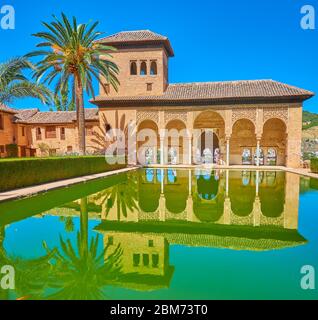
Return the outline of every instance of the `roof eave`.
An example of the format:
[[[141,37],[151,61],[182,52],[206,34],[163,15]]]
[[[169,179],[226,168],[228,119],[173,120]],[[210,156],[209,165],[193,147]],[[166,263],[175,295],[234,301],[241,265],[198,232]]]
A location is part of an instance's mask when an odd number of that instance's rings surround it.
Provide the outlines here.
[[[252,104],[256,102],[259,103],[291,103],[302,102],[314,96],[309,94],[307,95],[281,96],[271,97],[253,97],[231,98],[222,98],[190,99],[140,99],[136,100],[122,99],[110,99],[90,100],[91,103],[99,107],[116,106],[157,106],[182,105],[213,105],[236,104]]]

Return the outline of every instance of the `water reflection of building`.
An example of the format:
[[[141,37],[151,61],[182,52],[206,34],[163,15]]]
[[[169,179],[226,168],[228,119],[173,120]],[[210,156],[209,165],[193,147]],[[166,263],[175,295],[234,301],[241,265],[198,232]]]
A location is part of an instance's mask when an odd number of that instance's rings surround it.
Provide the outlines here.
[[[131,288],[141,290],[152,290],[162,288],[169,287],[174,269],[169,263],[169,245],[166,239],[160,235],[131,233],[123,232],[109,231],[104,234],[104,243],[105,247],[108,246],[106,253],[107,257],[111,257],[111,255],[119,245],[122,250],[121,263],[123,276],[119,279],[117,284],[124,283],[126,288]]]
[[[278,226],[288,229],[297,229],[298,223],[299,189],[300,176],[279,171],[220,171],[202,170],[146,169],[138,177],[137,189],[138,199],[138,206],[134,210],[128,211],[126,216],[122,215],[119,220],[128,222],[147,221],[175,221],[213,223],[225,225],[238,225],[263,226],[267,225]],[[115,202],[107,217],[108,220],[118,220],[118,213]],[[102,211],[102,219],[106,217]]]

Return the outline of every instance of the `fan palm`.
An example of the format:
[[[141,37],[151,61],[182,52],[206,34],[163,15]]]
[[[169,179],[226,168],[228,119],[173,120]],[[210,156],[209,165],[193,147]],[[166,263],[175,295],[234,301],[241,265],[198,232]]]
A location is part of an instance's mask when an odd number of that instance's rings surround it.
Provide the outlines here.
[[[30,53],[28,56],[33,56],[42,57],[40,61],[36,64],[37,69],[33,75],[39,80],[42,79],[44,83],[55,84],[55,94],[66,92],[66,88],[71,86],[75,95],[75,100],[77,115],[79,150],[80,154],[85,154],[85,119],[83,94],[85,92],[94,97],[93,79],[96,79],[107,93],[106,82],[108,83],[117,91],[119,83],[117,76],[119,70],[116,64],[108,59],[111,58],[110,53],[116,49],[112,47],[96,42],[101,33],[95,30],[99,22],[84,24],[78,24],[74,16],[71,22],[63,12],[60,20],[54,16],[54,21],[50,23],[43,22],[44,27],[48,30],[33,35],[43,40],[37,47],[43,47],[47,50],[41,50]]]
[[[34,69],[34,67],[26,57],[19,57],[0,64],[0,104],[8,104],[12,103],[15,99],[28,97],[32,97],[40,99],[44,103],[49,103],[51,96],[50,90],[43,85],[32,82],[28,80],[24,74],[25,71]]]

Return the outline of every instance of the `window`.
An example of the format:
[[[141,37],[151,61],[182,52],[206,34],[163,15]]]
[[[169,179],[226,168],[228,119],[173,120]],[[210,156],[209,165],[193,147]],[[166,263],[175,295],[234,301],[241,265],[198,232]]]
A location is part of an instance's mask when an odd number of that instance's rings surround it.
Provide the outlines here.
[[[86,129],[86,134],[87,136],[91,136],[93,133],[93,126],[87,126]]]
[[[67,152],[72,152],[73,151],[73,147],[71,146],[67,146]]]
[[[56,156],[57,152],[57,149],[49,149],[49,156]]]
[[[156,61],[153,61],[151,62],[150,75],[157,75],[157,65]]]
[[[36,128],[36,140],[41,140],[42,139],[41,132],[41,128]]]
[[[56,138],[56,127],[54,126],[50,126],[46,127],[46,137],[47,139],[51,139]]]
[[[65,140],[65,129],[66,128],[62,127],[60,129],[60,138],[61,140]]]
[[[140,67],[140,75],[144,76],[147,75],[147,65],[145,61],[142,61]]]
[[[152,83],[147,83],[147,91],[152,91]]]
[[[21,126],[22,136],[25,137],[25,127],[23,126],[22,128]]]
[[[149,266],[149,255],[147,254],[143,254],[143,265],[145,266]]]
[[[4,120],[3,115],[0,114],[0,130],[4,130]]]
[[[105,94],[109,94],[110,92],[110,84],[106,83],[105,82],[104,87]]]
[[[139,266],[140,262],[140,254],[133,254],[133,266],[135,267]]]
[[[130,66],[130,74],[133,75],[137,75],[137,65],[136,61],[131,61]]]
[[[149,248],[150,247],[154,247],[154,241],[153,240],[149,240],[148,243]]]
[[[152,254],[152,267],[154,268],[158,268],[159,264],[159,255],[157,254]]]
[[[5,149],[4,145],[0,145],[0,153],[5,153]]]

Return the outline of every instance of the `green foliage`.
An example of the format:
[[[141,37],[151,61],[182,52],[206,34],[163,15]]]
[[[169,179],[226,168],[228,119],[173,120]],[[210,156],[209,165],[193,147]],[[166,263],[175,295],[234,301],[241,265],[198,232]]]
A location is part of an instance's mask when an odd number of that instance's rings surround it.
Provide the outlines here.
[[[316,173],[318,173],[318,158],[315,158],[311,159],[311,172]]]
[[[109,171],[122,168],[126,165],[115,164],[113,165],[107,164],[104,156],[85,156],[81,157],[66,157],[44,158],[37,158],[5,159],[0,161],[0,192],[28,186],[40,184],[49,182],[81,176]]]
[[[318,114],[313,113],[306,111],[304,111],[303,114],[303,130],[309,129],[309,128],[313,127],[318,126]]]
[[[8,144],[7,146],[6,144],[7,157],[10,158],[14,158],[18,157],[18,145],[16,144]]]
[[[25,56],[19,58],[15,58],[3,63],[0,63],[0,104],[12,103],[15,99],[28,97],[32,97],[40,99],[44,103],[48,103],[51,98],[51,93],[49,89],[43,85],[29,81],[24,75],[24,71],[29,70],[34,68]]]
[[[318,190],[318,179],[310,178],[310,188],[313,189]]]

